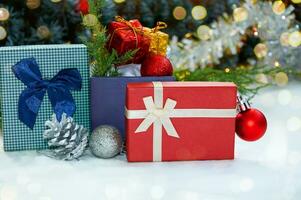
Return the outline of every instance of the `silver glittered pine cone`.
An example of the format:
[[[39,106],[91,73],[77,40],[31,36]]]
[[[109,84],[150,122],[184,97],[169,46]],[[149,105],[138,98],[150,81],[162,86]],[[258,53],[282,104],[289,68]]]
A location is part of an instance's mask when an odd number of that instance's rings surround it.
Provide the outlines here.
[[[55,113],[52,117],[52,120],[46,121],[45,126],[48,128],[44,131],[43,138],[48,141],[48,146],[49,144],[50,150],[45,154],[48,156],[59,159],[66,160],[71,160],[79,158],[84,152],[87,146],[88,140],[88,130],[81,125],[79,125],[74,122],[72,117],[69,117],[64,113],[60,122],[57,119]]]

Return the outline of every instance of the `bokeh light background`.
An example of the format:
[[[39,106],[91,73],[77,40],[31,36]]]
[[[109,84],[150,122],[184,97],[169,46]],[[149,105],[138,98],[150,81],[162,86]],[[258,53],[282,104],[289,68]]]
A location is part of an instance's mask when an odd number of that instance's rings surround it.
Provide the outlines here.
[[[0,200],[16,200],[20,199],[39,200],[78,199],[130,200],[165,199],[181,200],[242,199],[246,200],[263,199],[296,200],[301,199],[301,91],[300,82],[289,81],[288,74],[281,72],[275,76],[276,86],[262,91],[253,101],[253,107],[263,110],[268,120],[268,131],[262,139],[253,143],[248,143],[236,138],[236,159],[232,161],[213,161],[158,163],[127,163],[123,155],[115,159],[107,160],[102,160],[92,157],[89,153],[78,162],[72,162],[54,161],[35,152],[22,152],[4,153],[2,139],[0,137]],[[173,9],[173,17],[178,20],[183,20],[190,11],[195,20],[202,20],[208,15],[205,7],[198,5],[189,11],[179,5]],[[284,33],[281,37],[282,45],[289,45],[297,47],[301,45],[301,34],[298,30],[291,33]],[[206,25],[200,25],[196,31],[201,40],[209,40],[211,36],[211,28]],[[255,55],[259,58],[266,56],[268,52],[264,44],[260,43],[254,48]],[[243,21],[248,16],[244,9],[238,8],[234,10],[234,21]],[[276,1],[273,5],[273,13],[280,14],[284,12],[285,7],[281,1]],[[264,74],[258,74],[257,79],[265,83],[270,82]],[[0,39],[7,36],[5,30],[0,25]],[[4,10],[0,10],[0,20],[6,18],[7,14]],[[280,63],[275,60],[274,67],[280,67]],[[126,0],[115,0],[116,3],[121,3]],[[300,3],[300,0],[291,0],[295,3]]]

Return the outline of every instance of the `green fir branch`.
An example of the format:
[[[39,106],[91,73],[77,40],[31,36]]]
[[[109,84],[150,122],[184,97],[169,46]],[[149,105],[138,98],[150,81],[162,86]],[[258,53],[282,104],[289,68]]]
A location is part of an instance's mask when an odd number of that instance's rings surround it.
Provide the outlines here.
[[[119,75],[114,65],[119,65],[125,63],[132,58],[136,51],[136,50],[131,51],[127,52],[123,55],[119,56],[114,49],[110,52],[107,50],[106,45],[108,40],[107,31],[105,27],[101,24],[99,20],[98,20],[96,24],[92,26],[87,23],[83,23],[84,26],[91,31],[92,35],[89,41],[84,41],[88,49],[91,61],[91,65],[92,69],[91,70],[92,76],[96,77],[111,76],[117,76]],[[89,0],[89,14],[92,15],[97,16],[97,19],[101,19],[101,13],[99,12],[104,6],[106,2],[105,0]],[[83,20],[84,18],[86,16],[83,16]]]
[[[260,82],[256,76],[260,74],[264,74],[269,78],[274,78],[276,74],[280,72],[284,72],[288,74],[296,74],[292,68],[270,68],[266,66],[251,66],[249,67],[238,67],[229,69],[228,71],[226,70],[217,69],[209,67],[196,69],[196,70],[192,72],[187,70],[176,71],[175,74],[176,78],[180,81],[202,81],[225,82],[232,82],[236,84],[240,93],[245,96],[250,100],[257,94],[260,89],[264,88],[273,84],[272,80],[267,83]]]

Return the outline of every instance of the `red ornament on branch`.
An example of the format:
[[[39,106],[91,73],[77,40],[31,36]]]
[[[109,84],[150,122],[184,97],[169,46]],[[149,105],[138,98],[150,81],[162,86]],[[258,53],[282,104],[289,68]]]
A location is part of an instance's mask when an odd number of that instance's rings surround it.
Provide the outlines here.
[[[239,137],[244,140],[249,141],[255,141],[259,139],[265,134],[267,127],[267,121],[263,113],[260,111],[256,109],[250,108],[250,104],[246,101],[244,101],[239,95],[238,99],[239,107],[240,112],[237,114],[236,119],[236,132]]]
[[[79,0],[77,5],[76,6],[76,10],[80,12],[84,15],[88,14],[89,12],[89,5],[88,0]]]
[[[144,76],[171,76],[173,72],[173,68],[171,63],[167,57],[160,55],[150,55],[142,62],[141,69],[141,75]]]

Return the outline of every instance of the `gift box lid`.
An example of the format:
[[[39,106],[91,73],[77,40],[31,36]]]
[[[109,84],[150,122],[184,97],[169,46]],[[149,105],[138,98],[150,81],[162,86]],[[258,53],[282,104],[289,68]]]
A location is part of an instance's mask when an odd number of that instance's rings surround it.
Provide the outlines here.
[[[177,98],[183,94],[182,101],[177,104],[177,107],[185,107],[186,102],[190,101],[191,97],[184,95],[188,91],[191,93],[190,96],[194,96],[196,100],[197,99],[201,99],[203,101],[194,102],[190,102],[191,106],[197,107],[210,108],[236,108],[236,97],[237,87],[234,83],[228,82],[164,82],[162,83],[164,91],[172,91],[167,93],[173,97]],[[144,107],[143,100],[143,94],[135,92],[137,90],[143,90],[148,93],[153,95],[153,90],[154,86],[152,82],[147,83],[129,83],[127,86],[127,95],[128,102],[127,104],[128,108]],[[165,101],[167,97],[166,92],[164,94]],[[216,92],[212,92],[213,87],[214,88]]]
[[[176,87],[180,87],[182,88],[187,87],[191,88],[192,87],[235,87],[236,89],[236,85],[232,82],[200,82],[194,81],[196,82],[190,81],[186,81],[188,82],[164,82],[164,87],[172,87],[172,88]],[[128,88],[139,88],[144,87],[148,88],[149,87],[153,87],[153,85],[150,81],[149,83],[143,82],[145,83],[130,83],[128,84]]]

